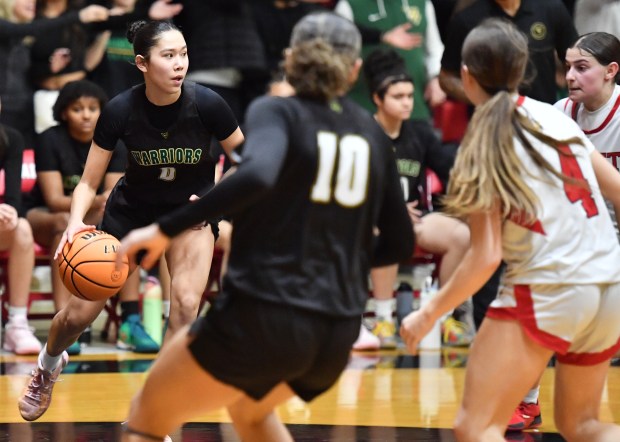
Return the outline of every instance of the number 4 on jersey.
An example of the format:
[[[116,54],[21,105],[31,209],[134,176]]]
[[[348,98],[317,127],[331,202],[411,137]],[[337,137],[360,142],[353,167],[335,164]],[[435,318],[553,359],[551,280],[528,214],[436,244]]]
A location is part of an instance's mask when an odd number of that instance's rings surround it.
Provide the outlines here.
[[[573,203],[581,201],[582,206],[585,211],[588,218],[598,215],[598,209],[589,189],[585,188],[573,183],[564,182],[564,189],[568,199]],[[577,180],[586,182],[576,157],[572,153],[569,147],[565,145],[560,147],[560,162],[562,173],[567,176]]]

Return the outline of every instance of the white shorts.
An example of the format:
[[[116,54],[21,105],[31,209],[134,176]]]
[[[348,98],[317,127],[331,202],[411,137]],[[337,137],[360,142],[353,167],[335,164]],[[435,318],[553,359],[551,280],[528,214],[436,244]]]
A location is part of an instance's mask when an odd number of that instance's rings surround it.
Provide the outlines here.
[[[576,365],[595,365],[611,358],[620,347],[620,283],[612,284],[574,285],[519,285],[501,287],[498,296],[491,304],[487,312],[487,317],[495,319],[518,320],[529,338],[546,348],[555,351],[558,362]]]

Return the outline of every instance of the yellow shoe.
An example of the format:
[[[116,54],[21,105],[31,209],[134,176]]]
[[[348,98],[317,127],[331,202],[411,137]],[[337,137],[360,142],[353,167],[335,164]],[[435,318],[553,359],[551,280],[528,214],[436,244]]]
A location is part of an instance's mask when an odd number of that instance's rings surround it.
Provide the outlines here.
[[[381,348],[386,349],[393,349],[397,347],[396,332],[396,327],[395,322],[391,320],[380,319],[376,321],[375,325],[372,330],[373,334],[379,338],[381,344]]]

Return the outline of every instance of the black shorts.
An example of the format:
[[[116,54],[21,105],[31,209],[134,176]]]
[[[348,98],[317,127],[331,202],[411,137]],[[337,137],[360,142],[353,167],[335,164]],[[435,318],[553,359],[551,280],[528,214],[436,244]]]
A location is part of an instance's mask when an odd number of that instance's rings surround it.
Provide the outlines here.
[[[156,221],[162,216],[171,212],[184,205],[184,204],[177,205],[161,204],[156,205],[132,202],[127,200],[122,192],[114,189],[107,200],[103,217],[100,227],[100,229],[112,235],[120,240],[132,230],[149,225]],[[219,235],[218,220],[211,220],[207,223],[210,225],[216,240]]]
[[[205,316],[197,319],[188,333],[196,338],[189,344],[189,350],[200,365],[218,380],[241,390],[255,400],[260,400],[278,384],[285,381],[302,400],[309,401],[329,389],[337,380],[347,364],[352,346],[359,333],[361,317],[347,318],[330,317],[319,313],[262,301],[245,296],[221,292]]]

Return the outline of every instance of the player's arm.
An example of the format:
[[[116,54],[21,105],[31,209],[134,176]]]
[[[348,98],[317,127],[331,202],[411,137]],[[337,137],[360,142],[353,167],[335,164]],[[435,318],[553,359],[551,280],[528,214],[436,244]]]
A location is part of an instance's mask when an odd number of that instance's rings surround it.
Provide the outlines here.
[[[594,171],[603,197],[611,202],[614,208],[617,220],[620,224],[620,174],[616,168],[609,163],[595,148],[590,155]]]
[[[379,232],[373,253],[371,263],[372,267],[381,267],[397,263],[410,257],[414,249],[414,231],[404,200],[395,161],[391,155],[386,168],[386,184],[377,224]]]
[[[101,148],[93,141],[90,148],[86,163],[85,168],[80,181],[74,190],[72,197],[70,215],[67,227],[62,237],[54,256],[57,257],[67,241],[71,243],[74,235],[81,231],[94,229],[96,226],[88,226],[84,224],[83,220],[86,214],[91,207],[96,196],[98,188],[107,169],[110,159],[112,156],[112,151]]]
[[[449,279],[425,307],[408,315],[403,321],[401,328],[401,334],[410,352],[416,352],[419,341],[429,332],[436,321],[444,314],[457,307],[479,290],[491,276],[500,264],[502,257],[502,221],[498,204],[491,211],[471,215],[468,222],[471,234],[470,246],[463,258]]]

